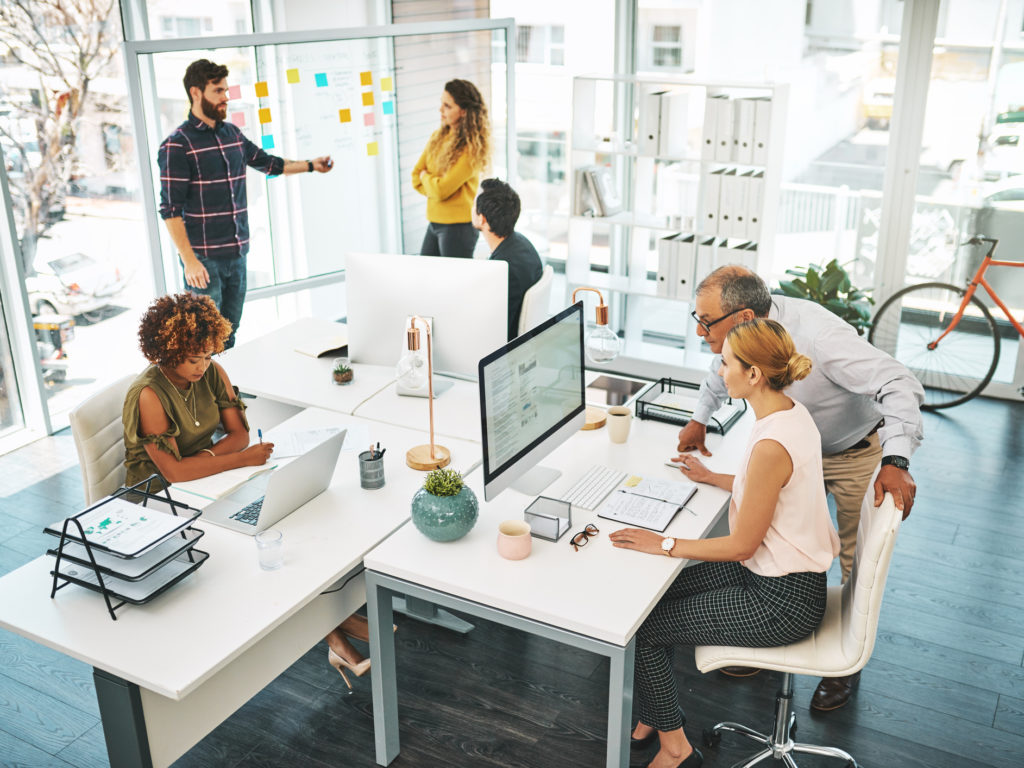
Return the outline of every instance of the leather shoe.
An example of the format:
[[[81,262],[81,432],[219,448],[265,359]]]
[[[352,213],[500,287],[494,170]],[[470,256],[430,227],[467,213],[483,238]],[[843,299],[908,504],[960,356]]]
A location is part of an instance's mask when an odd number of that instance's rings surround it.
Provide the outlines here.
[[[630,741],[630,747],[631,751],[636,751],[645,749],[648,745],[652,744],[657,738],[658,733],[657,730],[653,730],[646,736],[638,739],[631,736]],[[682,725],[685,726],[686,722],[686,716],[680,707],[680,713],[682,720]]]
[[[718,669],[723,674],[732,677],[750,677],[755,675],[762,670],[758,668],[739,666],[728,666]]]
[[[860,671],[852,675],[836,678],[823,678],[815,690],[810,704],[811,708],[820,711],[829,711],[837,709],[847,704],[851,696],[858,686],[860,678]]]

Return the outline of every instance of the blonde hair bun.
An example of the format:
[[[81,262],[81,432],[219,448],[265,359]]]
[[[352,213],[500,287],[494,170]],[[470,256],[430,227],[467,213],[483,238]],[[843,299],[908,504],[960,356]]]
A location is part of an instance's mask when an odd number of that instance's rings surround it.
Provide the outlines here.
[[[747,322],[737,324],[729,331],[727,338],[734,356],[746,367],[758,366],[772,390],[783,390],[795,381],[807,378],[813,366],[810,358],[797,352],[790,336],[783,326],[775,320],[756,318]]]
[[[803,380],[810,374],[812,366],[810,358],[805,355],[798,353],[794,353],[790,358],[788,362],[788,376],[790,382]]]

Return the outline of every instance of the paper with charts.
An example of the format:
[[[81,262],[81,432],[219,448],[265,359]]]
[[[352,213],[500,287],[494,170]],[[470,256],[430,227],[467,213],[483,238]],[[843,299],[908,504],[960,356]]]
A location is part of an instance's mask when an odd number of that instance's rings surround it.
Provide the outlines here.
[[[646,528],[661,532],[665,530],[679,510],[684,507],[697,490],[697,486],[689,481],[671,481],[653,478],[644,478],[633,475],[626,478],[622,485],[611,493],[598,511],[598,516],[634,526]]]
[[[112,499],[94,510],[77,518],[83,529],[87,541],[91,544],[98,545],[116,553],[132,555],[163,538],[183,526],[183,518],[150,509],[119,499]]]

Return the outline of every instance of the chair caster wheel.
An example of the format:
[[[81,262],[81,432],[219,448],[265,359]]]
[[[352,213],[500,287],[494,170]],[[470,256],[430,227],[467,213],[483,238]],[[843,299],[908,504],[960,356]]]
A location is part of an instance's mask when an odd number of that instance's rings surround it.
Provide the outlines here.
[[[720,744],[722,737],[720,733],[716,732],[712,729],[703,729],[702,734],[704,745],[708,747],[716,747]]]

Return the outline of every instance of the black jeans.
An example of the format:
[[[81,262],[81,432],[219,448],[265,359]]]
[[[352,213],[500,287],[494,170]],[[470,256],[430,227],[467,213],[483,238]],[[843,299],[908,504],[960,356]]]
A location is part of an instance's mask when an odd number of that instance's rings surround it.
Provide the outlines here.
[[[430,222],[426,231],[421,248],[421,255],[466,258],[472,258],[474,249],[478,238],[478,233],[471,223],[442,224]]]

